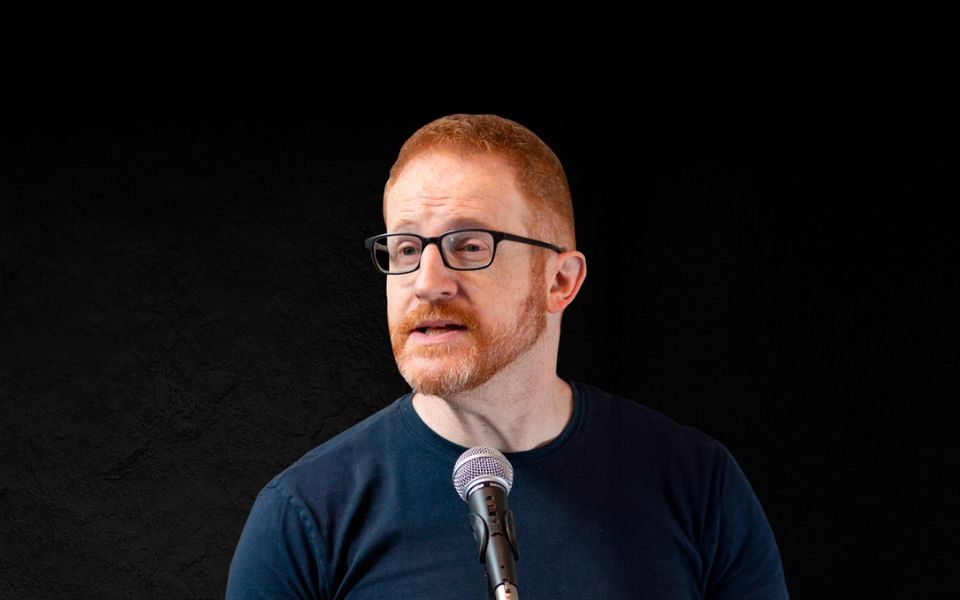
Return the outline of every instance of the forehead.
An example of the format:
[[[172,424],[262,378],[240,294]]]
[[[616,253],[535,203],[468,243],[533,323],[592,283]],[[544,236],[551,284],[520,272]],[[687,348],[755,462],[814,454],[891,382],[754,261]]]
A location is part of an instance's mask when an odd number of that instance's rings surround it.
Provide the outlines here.
[[[404,230],[431,233],[458,227],[479,226],[523,233],[522,228],[527,208],[525,200],[516,185],[513,169],[501,158],[487,155],[463,156],[448,152],[432,151],[411,159],[386,190],[384,200],[384,218],[388,231]]]

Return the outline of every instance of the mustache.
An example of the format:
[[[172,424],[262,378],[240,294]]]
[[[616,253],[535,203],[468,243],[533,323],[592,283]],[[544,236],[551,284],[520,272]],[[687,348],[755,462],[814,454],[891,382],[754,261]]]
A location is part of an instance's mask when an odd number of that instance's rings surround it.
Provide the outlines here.
[[[396,324],[391,329],[391,333],[395,335],[408,335],[421,323],[425,321],[442,320],[456,321],[470,330],[479,329],[479,323],[473,314],[464,309],[451,305],[437,304],[439,305],[424,305],[415,309],[406,315]]]

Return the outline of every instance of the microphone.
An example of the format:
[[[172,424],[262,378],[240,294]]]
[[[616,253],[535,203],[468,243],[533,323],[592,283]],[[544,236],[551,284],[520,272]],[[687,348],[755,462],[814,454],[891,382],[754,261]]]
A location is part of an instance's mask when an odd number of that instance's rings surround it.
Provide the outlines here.
[[[506,499],[513,482],[513,469],[506,457],[496,449],[479,446],[467,450],[456,461],[453,472],[453,481],[456,491],[469,507],[469,521],[478,549],[479,561],[484,564],[489,585],[490,597],[496,600],[519,600],[516,568],[515,561],[519,559],[514,517]]]

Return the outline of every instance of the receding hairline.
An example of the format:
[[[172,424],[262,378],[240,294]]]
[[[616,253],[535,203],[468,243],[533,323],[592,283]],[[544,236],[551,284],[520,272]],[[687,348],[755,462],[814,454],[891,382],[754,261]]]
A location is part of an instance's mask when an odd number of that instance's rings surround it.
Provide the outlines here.
[[[523,201],[524,214],[521,219],[526,222],[530,217],[534,205],[526,193],[522,190],[518,180],[517,169],[508,159],[500,153],[495,151],[485,151],[469,148],[459,150],[451,145],[440,145],[421,149],[414,155],[409,157],[401,169],[393,174],[387,181],[384,186],[382,209],[385,224],[386,222],[387,197],[392,187],[400,178],[410,165],[418,161],[428,159],[432,156],[454,157],[467,161],[473,160],[482,161],[494,161],[506,169],[509,174],[513,188]],[[474,219],[464,219],[462,223],[480,224]]]
[[[521,188],[516,167],[504,153],[496,150],[484,150],[462,147],[453,143],[446,143],[422,148],[412,155],[408,156],[401,168],[397,171],[392,171],[384,186],[384,201],[386,198],[386,194],[394,184],[407,169],[411,163],[422,160],[432,155],[458,158],[467,161],[474,160],[485,161],[495,161],[508,170],[514,185],[526,201],[530,200]]]
[[[515,186],[524,202],[527,213],[525,221],[530,232],[537,232],[542,239],[574,250],[576,241],[572,202],[569,186],[562,164],[551,148],[531,130],[511,119],[489,114],[453,114],[435,120],[421,127],[404,142],[384,186],[384,212],[388,193],[410,163],[430,153],[447,153],[466,159],[474,157],[489,157],[498,160],[509,169]]]

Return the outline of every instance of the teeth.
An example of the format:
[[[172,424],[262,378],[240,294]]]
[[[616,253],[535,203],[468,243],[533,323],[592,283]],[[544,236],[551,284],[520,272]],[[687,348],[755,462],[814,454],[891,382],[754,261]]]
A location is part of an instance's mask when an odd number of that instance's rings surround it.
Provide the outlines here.
[[[419,329],[419,331],[428,335],[437,335],[449,331],[454,330],[462,328],[455,325],[445,325],[447,326],[435,327],[427,327]]]

